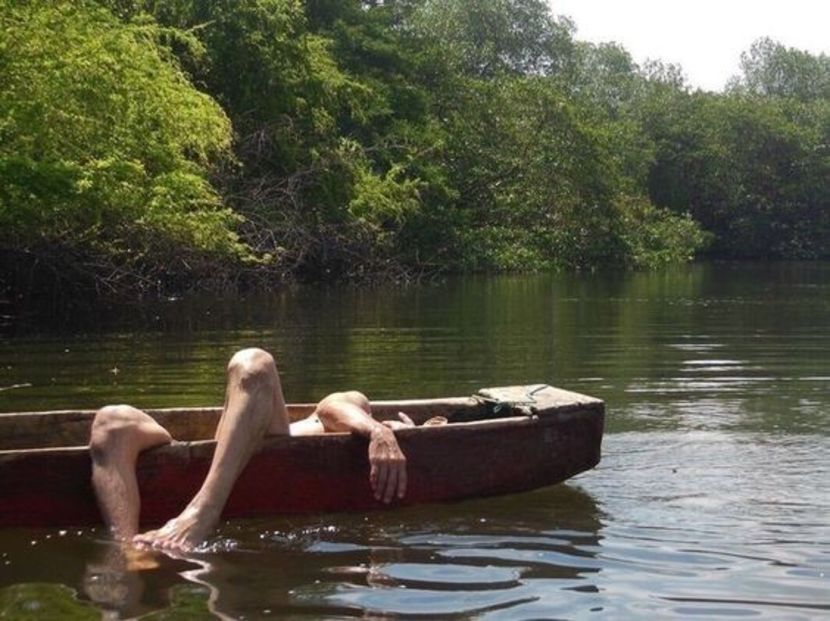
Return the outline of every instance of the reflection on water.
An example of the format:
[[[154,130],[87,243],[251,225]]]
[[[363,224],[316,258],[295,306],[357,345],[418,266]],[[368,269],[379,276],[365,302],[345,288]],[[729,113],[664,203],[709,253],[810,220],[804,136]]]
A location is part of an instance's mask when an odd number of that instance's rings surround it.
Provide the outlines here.
[[[21,621],[35,621],[39,619],[64,619],[82,621],[99,619],[102,615],[93,605],[78,601],[75,592],[68,587],[58,584],[48,584],[28,583],[9,586],[0,590],[0,614],[3,618],[14,619]]]
[[[600,548],[602,515],[591,496],[576,488],[562,486],[510,497],[357,515],[329,515],[237,521],[225,525],[212,542],[212,551],[187,561],[162,556],[127,558],[118,546],[102,540],[94,530],[69,532],[46,545],[41,532],[17,531],[7,555],[19,583],[39,583],[50,576],[75,588],[75,594],[63,588],[49,593],[31,593],[32,601],[59,599],[66,606],[90,600],[101,608],[130,618],[150,611],[155,607],[182,606],[166,601],[170,587],[180,590],[189,584],[190,604],[199,601],[202,610],[232,617],[359,616],[362,611],[441,616],[492,612],[539,600],[538,587],[561,588],[568,597],[584,591],[601,567],[594,557]],[[49,560],[66,557],[73,561],[56,577]]]
[[[15,531],[7,556],[17,583],[59,582],[69,586],[20,594],[21,583],[0,590],[0,611],[11,610],[9,600],[39,602],[39,609],[71,609],[87,613],[91,601],[114,618],[143,615],[159,607],[184,618],[185,613],[201,618],[346,618],[378,615],[500,619],[582,617],[594,610],[611,618],[660,617],[708,614],[717,618],[765,613],[807,619],[830,612],[828,593],[830,526],[830,495],[810,493],[800,474],[806,467],[815,486],[828,478],[830,467],[814,453],[827,454],[830,444],[825,438],[809,451],[798,438],[780,447],[753,436],[700,432],[688,438],[654,432],[611,435],[602,469],[577,479],[578,483],[507,497],[378,513],[274,518],[227,523],[212,541],[212,550],[184,561],[164,557],[125,559],[120,550],[93,530],[68,533],[61,537],[32,531]]]
[[[0,617],[23,618],[171,618],[298,619],[394,616],[481,619],[758,617],[796,619],[830,618],[830,272],[830,264],[759,266],[718,263],[668,273],[473,279],[405,289],[350,290],[304,289],[238,304],[185,300],[134,313],[105,315],[70,331],[19,335],[0,341],[0,389],[0,411],[95,406],[114,400],[149,406],[220,403],[224,362],[237,347],[256,344],[274,351],[281,362],[287,396],[296,401],[316,399],[329,390],[356,386],[376,398],[467,394],[485,385],[548,382],[606,399],[609,422],[601,466],[566,485],[515,496],[378,513],[275,518],[224,524],[207,553],[188,559],[127,557],[97,530],[0,531]]]

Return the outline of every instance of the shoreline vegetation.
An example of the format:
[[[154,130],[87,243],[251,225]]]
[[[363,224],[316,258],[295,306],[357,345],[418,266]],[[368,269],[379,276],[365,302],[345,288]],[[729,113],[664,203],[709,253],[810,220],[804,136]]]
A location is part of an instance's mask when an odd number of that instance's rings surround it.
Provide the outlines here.
[[[750,259],[826,259],[830,254],[830,60],[760,38],[742,57],[741,71],[720,94],[695,90],[686,83],[681,68],[656,61],[638,67],[622,46],[580,42],[574,24],[540,0],[153,0],[0,1],[0,308],[160,296],[192,291],[253,291],[296,280],[407,279],[436,272],[582,270],[611,266],[653,268],[703,257]]]

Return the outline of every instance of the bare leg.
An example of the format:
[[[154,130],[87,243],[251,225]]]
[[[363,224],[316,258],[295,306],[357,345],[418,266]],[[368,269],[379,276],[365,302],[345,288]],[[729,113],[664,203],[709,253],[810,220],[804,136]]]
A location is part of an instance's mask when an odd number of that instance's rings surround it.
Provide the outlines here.
[[[217,445],[209,471],[201,488],[180,515],[170,521],[160,529],[136,536],[136,542],[165,549],[187,550],[202,543],[215,527],[234,484],[239,475],[255,451],[265,433],[288,434],[288,417],[276,366],[271,355],[260,349],[246,349],[234,355],[228,366],[228,381],[224,411],[216,432]]]
[[[145,449],[170,442],[171,435],[152,418],[140,410],[124,405],[105,407],[98,411],[92,425],[90,444],[92,463],[92,482],[104,520],[115,538],[123,541],[131,539],[138,531],[140,503],[135,467],[138,454]]]

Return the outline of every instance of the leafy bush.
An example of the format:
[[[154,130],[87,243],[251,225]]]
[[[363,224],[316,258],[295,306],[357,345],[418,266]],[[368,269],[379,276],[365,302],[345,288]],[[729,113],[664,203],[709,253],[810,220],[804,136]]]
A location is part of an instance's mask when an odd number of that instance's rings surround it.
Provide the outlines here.
[[[116,267],[121,274],[132,272],[145,278],[161,269],[187,271],[186,265],[201,256],[225,257],[233,261],[254,259],[233,231],[239,218],[225,207],[207,179],[214,161],[229,156],[232,127],[217,103],[191,85],[165,47],[159,44],[160,30],[151,22],[124,23],[95,3],[54,0],[34,3],[4,2],[0,11],[0,29],[5,33],[0,49],[0,177],[0,245],[22,256],[44,256],[61,263],[61,247],[65,249],[64,259],[80,262],[95,278],[106,279]]]

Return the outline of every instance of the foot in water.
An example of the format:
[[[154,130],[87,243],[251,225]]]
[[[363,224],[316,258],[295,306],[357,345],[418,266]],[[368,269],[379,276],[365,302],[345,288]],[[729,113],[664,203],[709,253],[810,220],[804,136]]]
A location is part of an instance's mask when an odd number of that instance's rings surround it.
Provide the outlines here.
[[[214,511],[196,507],[188,506],[179,516],[168,521],[162,528],[137,535],[133,538],[133,542],[138,545],[151,547],[156,549],[183,552],[190,551],[202,544],[214,529],[219,521],[219,513]]]

